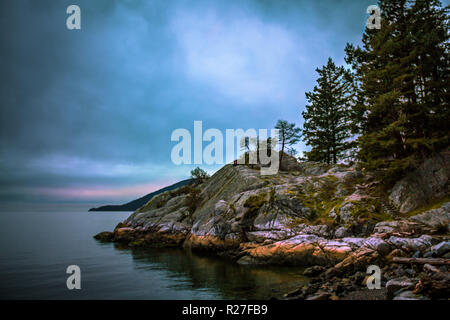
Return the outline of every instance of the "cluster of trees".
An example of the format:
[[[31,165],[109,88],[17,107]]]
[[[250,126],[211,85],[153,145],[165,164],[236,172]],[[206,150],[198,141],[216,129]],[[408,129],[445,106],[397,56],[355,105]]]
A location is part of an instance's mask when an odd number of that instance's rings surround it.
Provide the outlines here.
[[[267,147],[270,151],[273,144],[280,144],[280,164],[285,153],[294,156],[298,153],[293,147],[301,138],[312,149],[304,154],[307,160],[331,163],[358,159],[367,168],[384,172],[393,179],[419,163],[427,156],[448,146],[450,121],[449,98],[449,50],[448,7],[443,7],[439,0],[379,0],[378,5],[381,10],[381,29],[366,29],[362,37],[362,48],[347,43],[345,62],[351,66],[351,71],[336,65],[330,57],[326,65],[316,70],[319,76],[313,91],[306,93],[307,105],[302,115],[304,120],[303,130],[284,120],[279,120],[275,127],[281,131],[277,141],[268,140]],[[244,150],[250,151],[250,145],[259,150],[259,138],[246,138],[241,144]]]
[[[351,44],[346,45],[346,61],[353,69],[347,70],[335,65],[331,58],[323,68],[317,70],[319,77],[314,91],[306,93],[308,104],[304,116],[303,139],[312,149],[305,154],[309,160],[335,163],[349,157],[355,157],[372,169],[382,169],[390,174],[401,173],[414,166],[426,156],[449,145],[449,78],[448,7],[444,8],[438,0],[379,0],[379,6],[382,14],[381,29],[366,29],[362,39],[363,47],[357,47]]]

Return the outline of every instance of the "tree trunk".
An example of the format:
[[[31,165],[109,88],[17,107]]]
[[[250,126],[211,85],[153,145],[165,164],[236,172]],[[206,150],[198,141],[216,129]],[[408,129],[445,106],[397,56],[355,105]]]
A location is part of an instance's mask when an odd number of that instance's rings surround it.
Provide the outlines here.
[[[409,264],[415,263],[418,264],[441,265],[450,265],[450,259],[438,258],[412,258],[394,257],[392,261],[396,263]]]

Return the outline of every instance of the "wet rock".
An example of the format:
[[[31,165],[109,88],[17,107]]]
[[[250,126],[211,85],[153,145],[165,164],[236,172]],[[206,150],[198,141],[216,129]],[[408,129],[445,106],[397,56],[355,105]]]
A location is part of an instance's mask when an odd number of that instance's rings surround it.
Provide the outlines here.
[[[94,236],[95,239],[100,241],[101,242],[109,242],[113,240],[114,234],[113,232],[109,232],[105,231],[106,232],[101,232]]]
[[[123,228],[119,228],[114,231],[114,241],[121,242],[125,242],[125,243],[133,241],[136,238],[134,234],[135,233],[135,229],[130,227],[121,227]]]
[[[413,289],[415,285],[415,283],[407,279],[403,278],[401,279],[394,279],[390,280],[386,283],[387,295],[389,299],[393,298],[395,293],[400,290],[403,289]]]
[[[395,250],[391,251],[387,257],[389,260],[392,260],[393,257],[405,257],[408,255],[405,252],[400,249],[393,249]]]
[[[393,300],[426,300],[426,297],[412,293],[414,292],[410,290],[404,290],[406,291],[399,292],[399,294],[394,297]]]
[[[415,287],[414,294],[422,294],[427,296],[433,299],[448,299],[450,290],[450,272],[434,272],[431,274],[423,275]]]
[[[309,277],[313,277],[317,276],[326,270],[326,268],[322,266],[313,266],[308,268],[302,273],[306,276]]]
[[[331,295],[330,293],[320,292],[322,293],[317,293],[313,295],[306,298],[306,300],[316,301],[323,300],[328,300],[328,298],[332,296]]]

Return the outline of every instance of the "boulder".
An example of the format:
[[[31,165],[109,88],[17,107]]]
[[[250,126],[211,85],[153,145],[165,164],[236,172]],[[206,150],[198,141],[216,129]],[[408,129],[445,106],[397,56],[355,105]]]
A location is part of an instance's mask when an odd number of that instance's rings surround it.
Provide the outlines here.
[[[435,229],[441,226],[446,226],[448,232],[450,232],[450,202],[448,202],[443,204],[440,208],[430,210],[414,216],[410,217],[409,220],[422,224]]]
[[[114,234],[113,232],[109,232],[105,231],[106,232],[101,232],[95,235],[94,237],[95,239],[100,241],[101,242],[109,242],[113,240]]]
[[[371,238],[367,238],[364,242],[364,246],[365,246],[372,249],[377,251],[381,255],[385,255],[389,254],[391,250],[391,246],[385,241],[379,238],[375,237],[369,237]]]
[[[425,205],[435,199],[444,196],[448,194],[448,184],[450,172],[450,148],[447,148],[439,154],[437,154],[427,160],[415,170],[407,175],[406,177],[396,183],[390,193],[389,198],[394,205],[398,208],[401,213],[406,213]]]
[[[335,238],[342,238],[347,237],[351,235],[351,231],[347,228],[342,226],[337,229],[336,230],[334,233]]]
[[[404,238],[393,236],[390,237],[387,242],[391,244],[393,246],[399,249],[406,249],[414,252],[419,250],[423,251],[431,247],[432,245],[432,237],[428,235],[423,235],[417,238]]]
[[[322,266],[311,266],[313,267],[306,268],[302,275],[304,275],[308,277],[313,277],[317,276],[326,270],[326,268]]]
[[[413,289],[416,283],[406,278],[401,278],[399,279],[395,279],[389,280],[386,284],[387,295],[389,299],[393,298],[396,292],[402,289]]]

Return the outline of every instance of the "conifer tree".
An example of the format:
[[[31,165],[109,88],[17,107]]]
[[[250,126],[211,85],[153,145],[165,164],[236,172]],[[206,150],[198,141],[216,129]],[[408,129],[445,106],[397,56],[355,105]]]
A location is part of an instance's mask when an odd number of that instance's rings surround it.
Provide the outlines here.
[[[369,168],[386,169],[388,173],[403,173],[407,169],[413,167],[430,152],[438,149],[448,144],[448,127],[449,120],[448,99],[448,25],[446,15],[447,9],[442,9],[438,0],[380,0],[379,5],[382,12],[381,30],[366,30],[363,36],[363,48],[348,44],[346,48],[346,61],[352,65],[359,83],[358,102],[354,109],[354,122],[359,122],[358,128],[361,134],[359,141],[359,157]]]
[[[316,86],[312,92],[307,92],[306,97],[309,103],[302,114],[304,118],[303,139],[312,149],[305,153],[309,160],[329,163],[337,163],[342,157],[345,151],[349,149],[352,145],[349,139],[351,137],[350,118],[351,105],[354,103],[354,89],[351,74],[342,67],[337,67],[330,57],[327,64],[321,69],[316,69],[319,75]]]

